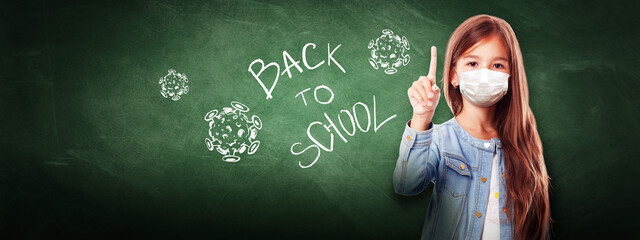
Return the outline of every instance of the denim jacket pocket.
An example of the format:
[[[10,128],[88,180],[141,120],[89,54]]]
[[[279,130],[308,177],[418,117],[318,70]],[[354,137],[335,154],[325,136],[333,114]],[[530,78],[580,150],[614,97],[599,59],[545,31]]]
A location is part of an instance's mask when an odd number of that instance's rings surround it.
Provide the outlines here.
[[[454,154],[450,154],[444,153],[443,157],[445,164],[443,171],[444,189],[453,197],[460,197],[466,195],[471,180],[471,176],[470,167],[467,162],[463,157]]]

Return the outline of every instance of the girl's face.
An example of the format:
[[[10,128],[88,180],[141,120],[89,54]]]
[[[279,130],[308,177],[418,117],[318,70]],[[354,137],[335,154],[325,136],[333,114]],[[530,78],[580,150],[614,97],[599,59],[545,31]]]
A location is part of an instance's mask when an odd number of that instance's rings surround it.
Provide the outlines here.
[[[492,35],[477,43],[464,53],[457,61],[455,65],[455,74],[451,82],[455,87],[459,87],[459,78],[457,74],[468,71],[478,70],[486,67],[489,70],[502,72],[510,74],[509,58],[506,47],[502,40],[496,35]]]

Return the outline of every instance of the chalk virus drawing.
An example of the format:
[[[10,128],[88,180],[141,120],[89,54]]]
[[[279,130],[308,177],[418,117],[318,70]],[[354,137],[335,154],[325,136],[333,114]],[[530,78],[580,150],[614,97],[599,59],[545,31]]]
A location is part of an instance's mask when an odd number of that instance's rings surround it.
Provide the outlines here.
[[[163,97],[167,98],[171,97],[172,101],[178,101],[182,95],[188,94],[189,88],[187,85],[188,79],[186,75],[182,73],[177,73],[174,69],[169,69],[167,75],[159,79],[159,83],[161,86],[161,93]]]
[[[368,59],[374,69],[385,68],[384,72],[387,74],[393,74],[397,72],[397,68],[401,66],[406,66],[410,60],[410,56],[406,53],[410,48],[409,43],[405,36],[400,37],[399,35],[395,35],[390,29],[384,29],[381,36],[374,40],[371,40],[367,48],[371,50],[371,58]]]
[[[204,119],[209,122],[209,134],[210,138],[205,139],[206,146],[211,151],[215,150],[223,155],[222,160],[229,162],[236,162],[242,159],[238,155],[247,151],[250,155],[254,154],[260,145],[260,141],[256,139],[258,132],[262,127],[262,121],[258,116],[253,115],[250,121],[246,114],[249,110],[248,106],[236,101],[231,101],[231,107],[224,107],[221,112],[216,109],[210,111],[205,115]]]

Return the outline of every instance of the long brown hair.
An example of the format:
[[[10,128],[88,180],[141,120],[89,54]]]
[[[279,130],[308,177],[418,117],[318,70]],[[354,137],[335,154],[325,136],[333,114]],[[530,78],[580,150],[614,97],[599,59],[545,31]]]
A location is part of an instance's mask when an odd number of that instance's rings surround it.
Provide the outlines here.
[[[458,59],[469,49],[474,45],[489,36],[496,35],[501,39],[507,48],[509,58],[511,74],[507,94],[497,103],[495,115],[498,133],[505,155],[505,162],[507,193],[507,210],[507,217],[511,220],[515,239],[528,239],[534,237],[545,239],[549,237],[551,222],[549,198],[549,179],[544,161],[542,145],[537,129],[535,119],[529,105],[528,87],[520,47],[514,32],[509,24],[502,19],[487,15],[477,15],[466,20],[454,31],[447,45],[443,74],[444,90],[446,101],[456,117],[462,110],[463,104],[461,92],[451,84],[452,72]]]

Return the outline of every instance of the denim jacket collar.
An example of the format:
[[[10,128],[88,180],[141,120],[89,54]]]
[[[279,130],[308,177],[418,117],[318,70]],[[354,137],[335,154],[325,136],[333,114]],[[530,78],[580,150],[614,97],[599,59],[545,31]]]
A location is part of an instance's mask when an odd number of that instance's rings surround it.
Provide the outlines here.
[[[444,124],[448,123],[452,125],[455,131],[457,136],[465,142],[476,148],[486,151],[492,152],[495,144],[500,149],[502,148],[500,139],[495,137],[490,140],[483,140],[476,138],[472,136],[459,124],[454,116]]]

